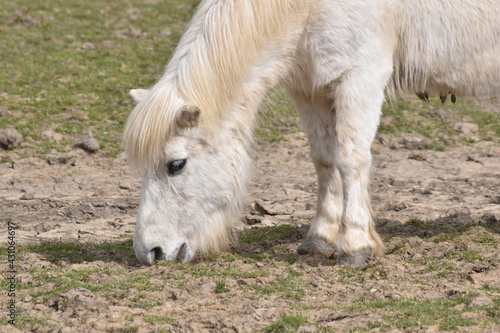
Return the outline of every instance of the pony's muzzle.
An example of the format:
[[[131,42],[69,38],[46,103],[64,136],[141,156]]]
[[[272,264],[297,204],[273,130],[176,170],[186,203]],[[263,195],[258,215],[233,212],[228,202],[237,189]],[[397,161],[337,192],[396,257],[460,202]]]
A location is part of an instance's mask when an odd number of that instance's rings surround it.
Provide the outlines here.
[[[141,263],[148,265],[153,265],[157,261],[161,260],[165,260],[174,262],[185,263],[189,261],[193,258],[195,253],[189,245],[185,242],[180,245],[169,249],[166,247],[160,246],[156,246],[150,249],[146,248],[135,248],[136,256]]]

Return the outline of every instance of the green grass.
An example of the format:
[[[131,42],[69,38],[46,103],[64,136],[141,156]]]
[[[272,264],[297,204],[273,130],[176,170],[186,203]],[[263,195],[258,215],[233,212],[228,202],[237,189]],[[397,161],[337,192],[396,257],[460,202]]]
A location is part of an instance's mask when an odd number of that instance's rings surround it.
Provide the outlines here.
[[[95,243],[87,242],[89,243],[64,242],[52,241],[28,244],[27,249],[30,252],[43,254],[46,260],[55,263],[62,261],[69,263],[80,263],[85,261],[90,262],[98,260],[122,262],[124,263],[136,260],[132,246],[132,240],[129,240],[116,243],[111,242]]]
[[[214,291],[216,293],[226,293],[230,291],[229,287],[227,285],[225,280],[218,280],[217,279],[216,284]]]
[[[151,315],[145,317],[145,320],[147,323],[154,324],[171,325],[175,323],[176,319],[171,317],[159,315]]]
[[[457,329],[460,326],[468,326],[480,324],[485,324],[487,321],[493,324],[497,323],[498,319],[491,315],[485,320],[479,320],[466,319],[461,316],[463,311],[455,306],[464,304],[468,311],[493,310],[494,307],[474,307],[470,306],[471,294],[465,294],[450,298],[439,298],[431,300],[424,300],[420,301],[406,298],[394,300],[373,300],[368,297],[362,297],[354,304],[348,307],[340,309],[355,315],[366,313],[375,313],[379,315],[383,318],[383,322],[371,322],[370,328],[379,328],[383,330],[388,330],[396,328],[405,331],[411,331],[422,326],[431,326],[438,325],[440,330],[444,331]]]
[[[15,128],[26,137],[30,137],[35,141],[25,141],[24,145],[32,151],[21,151],[21,157],[34,155],[43,158],[53,149],[64,152],[70,150],[77,140],[87,129],[91,129],[101,147],[100,155],[114,157],[122,151],[121,137],[124,124],[133,106],[127,91],[134,88],[149,88],[160,77],[171,55],[199,0],[172,0],[167,4],[132,0],[125,3],[121,1],[88,1],[83,3],[74,0],[64,1],[18,0],[3,2],[0,14],[0,36],[2,53],[0,64],[4,75],[0,76],[0,105],[9,112],[7,116],[0,117],[0,128]],[[285,133],[298,131],[297,122],[287,119],[296,115],[295,108],[281,87],[272,91],[261,107],[261,114],[256,131],[259,138],[268,141],[281,141]],[[61,142],[52,142],[43,138],[42,133],[47,130],[52,130],[65,136]]]
[[[0,118],[0,128],[12,127],[37,141],[31,145],[40,156],[53,148],[64,151],[73,145],[76,138],[90,127],[101,145],[103,156],[116,156],[121,150],[121,132],[127,117],[133,106],[128,95],[128,89],[151,86],[160,77],[167,62],[199,0],[171,0],[168,5],[136,0],[127,1],[88,1],[84,3],[73,0],[65,1],[18,0],[2,2],[0,14],[0,36],[2,53],[0,64],[4,75],[0,76],[0,104],[9,111],[10,115]],[[68,136],[60,143],[50,143],[42,138],[41,133],[50,129]],[[32,20],[34,24],[26,26],[22,20]]]
[[[152,275],[128,270],[124,268],[87,268],[84,266],[72,269],[65,269],[54,265],[50,270],[38,267],[31,268],[28,272],[34,280],[29,284],[19,283],[19,289],[25,289],[34,300],[38,302],[47,303],[51,300],[75,288],[85,288],[92,292],[98,293],[110,299],[121,300],[129,297],[131,289],[139,291],[131,300],[137,307],[150,307],[158,304],[156,302],[147,304],[143,300],[145,296],[144,292],[155,291],[161,290],[162,286],[152,285],[150,282]],[[42,287],[48,284],[53,284],[54,287],[48,290]],[[106,281],[100,281],[103,276]]]
[[[133,105],[128,95],[130,89],[151,87],[161,75],[199,0],[170,0],[167,6],[162,2],[132,0],[125,2],[116,0],[106,1],[76,1],[8,0],[3,2],[0,14],[0,36],[2,53],[0,64],[4,75],[0,76],[0,104],[8,113],[0,118],[0,128],[15,128],[31,140],[25,140],[24,144],[30,151],[20,150],[21,157],[36,156],[43,158],[52,150],[64,152],[73,149],[76,140],[90,128],[101,146],[100,156],[116,157],[122,150],[121,139],[123,127]],[[388,134],[417,132],[431,139],[431,148],[443,150],[442,135],[451,135],[453,122],[435,115],[432,111],[441,107],[437,97],[429,103],[399,98],[384,105],[384,114],[395,118],[391,124],[381,126],[380,131]],[[269,93],[261,106],[256,127],[256,137],[267,142],[276,142],[286,139],[286,134],[299,131],[296,109],[283,87],[279,86]],[[457,115],[458,120],[467,118],[478,125],[480,134],[492,140],[500,137],[500,114],[482,110],[474,100],[465,99],[456,104],[447,103],[445,107]],[[52,142],[42,137],[42,132],[51,130],[65,135],[61,142]],[[0,156],[2,162],[8,161],[8,157]]]
[[[194,265],[188,265],[162,261],[164,262],[158,262],[157,265],[164,266],[179,272],[174,278],[180,281],[184,280],[190,276],[197,277],[224,278],[254,278],[266,275],[268,272],[264,270],[250,270],[242,269],[239,265],[239,261],[232,262],[204,260]],[[243,263],[244,258],[240,259]]]
[[[289,242],[293,240],[299,240],[300,234],[297,226],[284,224],[279,226],[262,228],[247,230],[243,231],[239,236],[240,242],[250,244],[259,244],[267,249],[276,245],[282,242]]]
[[[384,116],[392,117],[394,119],[388,124],[381,124],[378,132],[391,135],[399,133],[417,133],[429,139],[431,149],[440,151],[444,150],[444,140],[448,137],[457,136],[458,134],[454,129],[454,125],[458,122],[467,122],[476,124],[478,127],[478,131],[477,135],[481,138],[487,140],[498,140],[500,137],[500,113],[487,111],[478,105],[477,99],[469,98],[460,99],[455,105],[448,101],[443,106],[437,96],[432,97],[429,102],[424,102],[419,100],[413,96],[409,95],[403,98],[399,97],[384,104],[382,112]],[[473,139],[465,137],[460,137],[461,141],[467,143],[474,143]],[[495,103],[496,99],[483,102],[484,105]],[[441,116],[440,110],[446,110],[447,118]]]
[[[296,332],[298,328],[302,325],[310,322],[309,318],[301,315],[285,315],[272,324],[264,328],[264,332],[273,333],[281,333]]]
[[[302,277],[303,273],[289,269],[287,273],[276,276],[275,280],[262,285],[254,285],[253,288],[255,290],[263,297],[271,295],[278,295],[284,298],[294,299],[298,301],[302,299],[308,289],[307,286]]]
[[[134,333],[139,331],[139,327],[137,326],[126,326],[120,330],[121,332],[126,333]]]
[[[278,86],[270,92],[261,105],[259,109],[259,117],[256,126],[255,133],[258,138],[266,142],[279,142],[286,139],[286,134],[298,132],[301,128],[297,120],[298,114],[294,104],[283,86]]]
[[[20,330],[30,331],[30,327],[38,326],[43,327],[49,329],[53,326],[48,322],[47,318],[41,316],[35,315],[29,315],[22,310],[17,312],[16,317],[15,323],[15,327]],[[5,331],[8,332],[8,330]]]

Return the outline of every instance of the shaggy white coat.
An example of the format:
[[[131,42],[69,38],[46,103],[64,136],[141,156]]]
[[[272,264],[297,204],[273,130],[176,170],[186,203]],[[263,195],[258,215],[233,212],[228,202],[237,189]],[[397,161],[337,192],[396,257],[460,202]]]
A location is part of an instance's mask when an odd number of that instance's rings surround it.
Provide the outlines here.
[[[137,90],[133,92],[138,102],[127,123],[124,136],[125,146],[133,166],[144,172],[143,188],[134,241],[137,256],[142,262],[151,264],[157,259],[188,261],[198,252],[215,250],[228,243],[230,225],[243,197],[249,176],[251,136],[256,110],[266,92],[281,81],[285,83],[297,105],[311,148],[311,157],[317,170],[319,187],[317,213],[305,241],[320,240],[336,246],[339,253],[353,255],[366,248],[374,255],[381,253],[382,243],[373,226],[368,187],[371,161],[370,148],[378,126],[385,91],[411,90],[427,94],[491,96],[500,94],[500,0],[205,0],[200,5],[161,79],[149,91]],[[167,161],[186,159],[186,166],[182,173],[172,176],[165,171]]]

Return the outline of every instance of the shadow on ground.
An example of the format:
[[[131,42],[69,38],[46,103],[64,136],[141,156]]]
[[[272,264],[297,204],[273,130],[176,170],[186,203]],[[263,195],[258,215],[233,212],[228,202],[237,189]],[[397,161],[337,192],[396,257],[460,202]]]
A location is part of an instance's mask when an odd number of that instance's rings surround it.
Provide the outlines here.
[[[283,225],[246,230],[239,233],[237,243],[229,250],[234,254],[257,261],[262,261],[268,258],[289,263],[300,261],[310,265],[335,265],[337,257],[335,254],[330,257],[315,255],[300,256],[295,251],[306,233],[308,228],[304,226],[288,225]],[[132,239],[120,242],[88,243],[65,242],[51,241],[27,245],[27,251],[37,253],[44,256],[47,261],[54,263],[64,261],[70,264],[95,261],[114,262],[124,265],[134,267],[140,266],[134,254]],[[452,239],[465,233],[470,229],[479,226],[492,233],[500,233],[500,222],[493,217],[485,216],[480,220],[474,220],[469,214],[456,214],[429,221],[411,220],[404,224],[388,220],[377,220],[377,229],[383,238],[387,240],[396,237],[418,237],[422,239],[437,237]],[[210,258],[201,256],[195,262],[206,260]]]

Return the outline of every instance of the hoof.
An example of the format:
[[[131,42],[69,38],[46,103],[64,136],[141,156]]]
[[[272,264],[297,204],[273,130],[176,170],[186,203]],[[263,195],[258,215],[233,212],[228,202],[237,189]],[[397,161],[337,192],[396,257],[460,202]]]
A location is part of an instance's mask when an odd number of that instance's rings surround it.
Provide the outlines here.
[[[366,267],[370,258],[371,258],[371,253],[370,249],[365,248],[358,251],[353,255],[349,255],[345,253],[341,254],[338,260],[337,265],[346,266],[352,268],[358,269]]]
[[[302,243],[297,249],[297,253],[301,255],[312,254],[321,254],[326,256],[330,256],[333,254],[334,250],[332,246],[326,242],[322,240],[318,239],[314,239],[310,240],[307,240]]]

